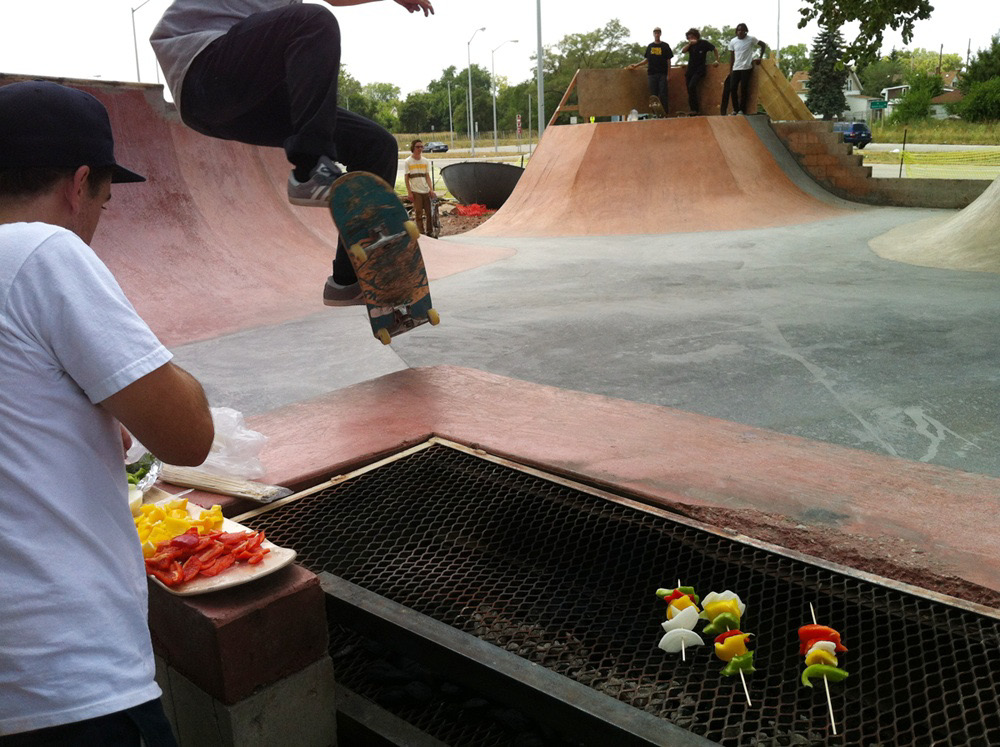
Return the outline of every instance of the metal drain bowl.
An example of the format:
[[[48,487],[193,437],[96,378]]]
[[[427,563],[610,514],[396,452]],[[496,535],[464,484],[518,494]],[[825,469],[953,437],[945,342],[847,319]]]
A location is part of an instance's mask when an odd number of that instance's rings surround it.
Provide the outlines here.
[[[382,627],[382,635],[406,648],[416,646],[405,631],[448,628],[466,635],[437,644],[447,651],[456,640],[476,638],[472,648],[513,653],[529,670],[543,668],[540,703],[564,699],[553,682],[569,686],[564,697],[579,702],[580,685],[593,695],[575,713],[609,725],[611,743],[586,727],[569,737],[590,744],[637,742],[682,744],[708,740],[726,745],[1000,745],[1000,620],[981,610],[954,605],[729,537],[637,502],[520,467],[436,439],[397,457],[239,518],[252,529],[264,529],[271,541],[295,548],[303,565],[320,575],[337,606],[367,632]],[[732,588],[748,603],[742,626],[756,635],[756,671],[748,680],[753,705],[748,707],[738,680],[723,677],[710,645],[689,650],[686,662],[657,649],[664,608],[653,592],[679,579],[703,594]],[[814,603],[820,621],[840,630],[850,651],[842,661],[851,678],[831,688],[839,734],[833,735],[823,691],[801,687],[796,630],[809,619],[809,604]],[[539,710],[559,716],[561,706],[551,703]],[[516,691],[521,686],[487,684]]]

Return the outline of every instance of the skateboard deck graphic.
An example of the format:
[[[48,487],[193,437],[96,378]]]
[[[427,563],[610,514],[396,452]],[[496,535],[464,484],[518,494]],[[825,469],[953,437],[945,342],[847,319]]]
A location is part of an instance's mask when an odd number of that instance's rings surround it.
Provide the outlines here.
[[[659,98],[655,95],[651,95],[649,101],[649,107],[652,115],[657,118],[662,118],[666,117],[666,112]]]
[[[392,337],[428,322],[433,325],[439,322],[438,314],[432,307],[427,276],[417,239],[419,232],[391,187],[378,176],[365,172],[351,172],[339,178],[333,185],[330,206],[331,214],[356,272],[365,302],[373,335],[384,344],[389,344]]]

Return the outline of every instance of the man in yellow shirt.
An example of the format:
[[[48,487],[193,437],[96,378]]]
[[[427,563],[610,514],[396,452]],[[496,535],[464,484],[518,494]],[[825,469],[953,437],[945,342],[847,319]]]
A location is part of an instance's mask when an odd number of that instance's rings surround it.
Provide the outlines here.
[[[423,144],[419,138],[411,143],[411,156],[404,161],[404,180],[409,198],[413,204],[414,212],[414,219],[420,231],[425,235],[432,235],[431,199],[436,197],[432,184],[430,162],[422,158]]]

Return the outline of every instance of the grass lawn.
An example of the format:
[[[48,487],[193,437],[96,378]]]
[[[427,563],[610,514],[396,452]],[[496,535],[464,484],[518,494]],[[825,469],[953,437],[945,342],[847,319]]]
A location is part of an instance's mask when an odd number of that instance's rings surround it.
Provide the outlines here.
[[[929,119],[915,122],[905,126],[874,123],[871,127],[875,142],[892,143],[902,143],[905,129],[907,143],[989,145],[1000,146],[1000,122],[982,123],[972,123],[959,120],[946,120]]]

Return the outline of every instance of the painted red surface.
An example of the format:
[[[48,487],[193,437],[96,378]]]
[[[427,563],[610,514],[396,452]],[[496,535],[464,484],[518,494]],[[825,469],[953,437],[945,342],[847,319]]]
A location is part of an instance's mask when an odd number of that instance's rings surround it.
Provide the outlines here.
[[[183,125],[173,107],[164,102],[158,86],[70,81],[74,85],[95,95],[108,107],[116,140],[116,159],[149,179],[146,183],[117,185],[92,245],[112,271],[139,312],[166,345],[171,346],[214,337],[246,328],[279,323],[322,311],[322,286],[330,272],[337,234],[327,210],[290,206],[284,193],[289,166],[282,151],[204,137]],[[420,243],[431,280],[513,255],[513,250],[470,247],[423,238]]]
[[[254,418],[250,426],[270,436],[263,458],[269,472],[263,481],[295,485],[336,474],[438,435],[532,466],[637,493],[671,509],[688,505],[758,510],[814,525],[809,517],[821,510],[839,531],[874,538],[901,538],[961,578],[1000,591],[1000,513],[985,509],[1000,499],[1000,480],[786,435],[682,411],[528,383],[464,368],[432,367],[399,372]]]

